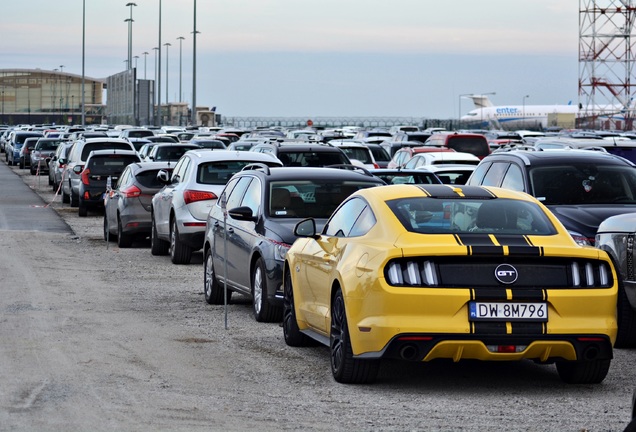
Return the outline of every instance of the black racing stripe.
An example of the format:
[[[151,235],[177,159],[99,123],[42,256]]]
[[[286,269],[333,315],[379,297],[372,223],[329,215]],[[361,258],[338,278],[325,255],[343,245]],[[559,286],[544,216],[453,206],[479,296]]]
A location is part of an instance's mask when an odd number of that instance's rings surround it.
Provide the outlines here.
[[[479,334],[486,335],[484,334],[493,335],[498,335],[507,334],[507,328],[505,322],[473,322],[473,330],[474,334]]]
[[[484,246],[490,246],[494,245],[492,238],[487,234],[464,233],[460,233],[455,235],[461,240],[461,244],[471,246],[475,245]]]
[[[478,289],[473,289],[474,293],[474,300],[481,301],[506,301],[507,297],[506,288],[476,288]]]
[[[544,323],[538,322],[511,322],[512,334],[515,335],[532,335],[530,334],[538,335],[545,334],[545,328]]]
[[[509,256],[518,256],[520,255],[525,256],[542,256],[542,248],[531,246],[509,246]]]
[[[447,185],[441,185],[417,185],[420,189],[433,198],[439,198],[443,197],[448,198],[458,198],[460,195],[456,192],[455,192],[453,188]]]
[[[532,246],[528,241],[527,237],[520,235],[503,235],[493,234],[499,244],[509,246]]]
[[[480,186],[458,185],[457,187],[461,189],[463,194],[468,198],[496,198],[496,196],[488,190]]]
[[[490,246],[470,246],[471,251],[471,255],[476,256],[504,256],[504,246],[499,246],[494,245]]]
[[[547,291],[543,289],[519,289],[511,288],[512,296],[512,300],[517,301],[529,301],[536,302],[547,301]]]

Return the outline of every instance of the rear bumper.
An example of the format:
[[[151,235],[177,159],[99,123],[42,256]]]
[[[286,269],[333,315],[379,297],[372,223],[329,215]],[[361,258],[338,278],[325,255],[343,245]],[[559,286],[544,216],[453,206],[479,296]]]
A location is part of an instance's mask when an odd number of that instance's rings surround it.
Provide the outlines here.
[[[428,361],[440,358],[451,359],[455,361],[470,359],[476,360],[511,361],[529,359],[541,362],[568,361],[585,361],[613,359],[613,350],[611,340],[607,335],[592,334],[582,335],[557,334],[551,335],[529,336],[495,335],[491,336],[473,335],[411,333],[396,335],[381,352],[367,352],[356,357],[369,359],[378,358],[387,358],[414,361]]]

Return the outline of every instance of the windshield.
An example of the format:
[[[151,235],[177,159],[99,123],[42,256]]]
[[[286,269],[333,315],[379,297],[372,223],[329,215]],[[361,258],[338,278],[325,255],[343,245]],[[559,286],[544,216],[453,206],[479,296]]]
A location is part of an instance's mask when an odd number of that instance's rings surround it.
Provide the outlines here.
[[[512,200],[500,198],[483,200],[459,199],[445,199],[414,197],[388,201],[387,204],[405,228],[409,231],[426,234],[477,233],[488,233],[524,235],[550,235],[555,234],[556,230],[546,215],[536,203],[518,200]]]
[[[621,203],[636,204],[636,169],[627,166],[581,164],[540,167],[535,168],[529,173],[534,196],[540,201],[547,205],[554,204],[610,204]]]
[[[364,182],[341,181],[334,179],[326,179],[324,180],[302,180],[271,182],[270,187],[270,197],[269,216],[276,218],[302,217],[329,218],[335,209],[350,195],[360,189],[379,185],[376,183]]]

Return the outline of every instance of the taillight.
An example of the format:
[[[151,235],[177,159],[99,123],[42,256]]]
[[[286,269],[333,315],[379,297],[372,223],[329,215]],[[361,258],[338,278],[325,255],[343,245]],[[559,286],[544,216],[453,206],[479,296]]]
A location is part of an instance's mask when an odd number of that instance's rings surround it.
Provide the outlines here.
[[[83,170],[81,174],[81,180],[84,185],[89,185],[89,179],[90,169],[87,168]]]
[[[141,196],[142,192],[137,186],[133,185],[130,186],[125,188],[119,191],[126,198],[133,198]]]
[[[205,200],[211,200],[219,198],[215,194],[211,192],[191,190],[185,190],[184,193],[184,200],[186,205],[192,203]]]

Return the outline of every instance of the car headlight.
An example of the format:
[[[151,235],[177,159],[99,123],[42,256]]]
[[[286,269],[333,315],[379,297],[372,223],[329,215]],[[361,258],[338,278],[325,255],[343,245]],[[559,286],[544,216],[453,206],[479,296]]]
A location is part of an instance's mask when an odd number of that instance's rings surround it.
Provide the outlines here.
[[[287,251],[290,249],[291,245],[281,242],[279,242],[273,241],[274,245],[274,258],[277,260],[284,261]]]
[[[594,240],[593,238],[589,238],[578,232],[569,230],[568,232],[577,244],[584,246],[593,246],[594,244]]]

